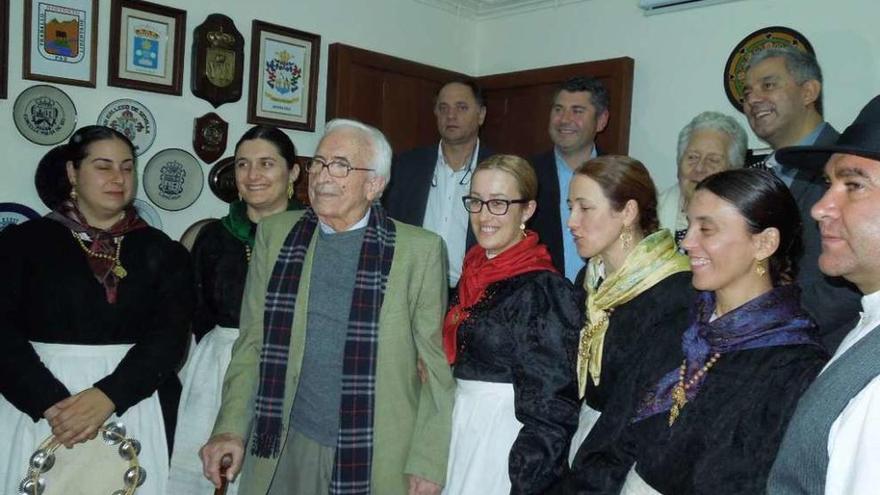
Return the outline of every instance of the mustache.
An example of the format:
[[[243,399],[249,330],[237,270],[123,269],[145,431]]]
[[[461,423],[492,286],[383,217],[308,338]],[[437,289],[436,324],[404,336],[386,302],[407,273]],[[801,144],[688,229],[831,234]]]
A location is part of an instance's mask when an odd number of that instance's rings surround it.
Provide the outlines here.
[[[323,181],[325,182],[320,182],[314,185],[312,189],[317,194],[338,194],[342,191],[339,185],[333,182],[327,181]]]

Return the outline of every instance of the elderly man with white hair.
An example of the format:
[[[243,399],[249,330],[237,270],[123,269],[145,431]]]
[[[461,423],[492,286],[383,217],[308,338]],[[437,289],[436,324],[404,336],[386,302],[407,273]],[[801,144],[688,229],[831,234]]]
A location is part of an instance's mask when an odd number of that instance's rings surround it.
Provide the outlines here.
[[[658,219],[662,227],[668,229],[675,234],[676,242],[680,243],[687,231],[688,224],[685,213],[687,205],[698,183],[710,175],[729,169],[743,167],[747,148],[747,138],[746,131],[734,118],[718,112],[705,111],[693,118],[679,133],[677,153],[678,173],[678,182],[660,193],[658,200]]]
[[[391,148],[381,131],[356,121],[342,119],[330,121],[308,168],[310,207],[304,211],[281,213],[260,222],[247,280],[241,318],[241,329],[225,379],[222,404],[210,441],[201,450],[205,474],[219,487],[221,458],[231,455],[230,474],[241,473],[239,495],[314,494],[437,494],[444,482],[449,444],[454,382],[441,345],[441,327],[447,294],[445,258],[441,239],[433,233],[389,219],[378,201],[390,176]],[[422,381],[417,370],[419,359],[423,364]]]

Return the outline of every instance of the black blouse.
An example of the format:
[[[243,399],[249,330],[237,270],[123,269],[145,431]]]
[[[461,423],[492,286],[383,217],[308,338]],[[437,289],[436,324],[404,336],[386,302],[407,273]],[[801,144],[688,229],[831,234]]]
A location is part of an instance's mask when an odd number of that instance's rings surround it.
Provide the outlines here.
[[[788,422],[800,396],[824,365],[828,355],[817,345],[791,345],[738,351],[724,354],[709,371],[695,399],[685,405],[676,422],[670,428],[666,412],[629,425],[614,445],[586,456],[579,465],[582,484],[570,493],[617,493],[634,462],[640,477],[658,491],[665,494],[764,494],[766,480]],[[677,358],[680,363],[684,356],[680,350]]]
[[[236,238],[217,220],[202,227],[192,249],[192,254],[196,283],[196,305],[193,326],[193,333],[199,340],[216,326],[238,328],[243,294],[248,265],[247,255],[244,243]]]
[[[513,494],[541,493],[563,473],[570,439],[577,425],[578,411],[576,378],[574,372],[574,353],[582,320],[581,306],[570,283],[560,275],[545,271],[524,274],[492,284],[487,289],[485,297],[472,308],[470,315],[459,327],[457,338],[458,345],[454,376],[461,379],[513,384],[516,417],[523,425],[509,455],[509,473]]]
[[[0,352],[0,391],[9,402],[38,422],[46,409],[71,394],[43,364],[29,341],[87,345],[134,344],[114,371],[94,384],[112,400],[119,415],[159,389],[167,427],[173,431],[177,397],[169,397],[181,387],[174,370],[183,358],[192,312],[192,273],[188,253],[159,230],[148,227],[126,234],[120,251],[121,262],[129,274],[118,285],[118,300],[114,305],[107,302],[104,288],[91,273],[86,256],[67,228],[53,220],[41,218],[5,229],[0,235],[0,272],[4,276],[0,288],[0,329],[4,343]]]
[[[625,395],[634,396],[633,386],[642,386],[636,382],[636,372],[649,354],[658,353],[662,354],[675,353],[680,347],[682,334],[687,327],[690,308],[696,294],[691,284],[690,271],[672,274],[626,303],[614,308],[609,318],[609,326],[605,335],[600,379],[598,387],[588,378],[584,399],[591,408],[598,411],[604,411],[613,393],[621,392]],[[581,288],[582,297],[587,296]]]

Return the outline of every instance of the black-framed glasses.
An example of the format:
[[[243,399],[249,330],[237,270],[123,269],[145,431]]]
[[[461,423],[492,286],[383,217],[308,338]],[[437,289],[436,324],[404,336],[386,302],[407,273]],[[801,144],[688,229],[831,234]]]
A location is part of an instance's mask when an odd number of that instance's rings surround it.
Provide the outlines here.
[[[320,158],[313,158],[308,162],[307,169],[308,174],[318,175],[325,168],[327,169],[330,176],[337,178],[346,178],[352,170],[361,171],[374,171],[375,169],[352,167],[347,161],[338,159],[332,160],[328,162]]]
[[[470,213],[481,213],[484,204],[491,214],[499,216],[505,215],[508,211],[511,204],[521,204],[528,203],[529,199],[518,199],[514,200],[496,199],[483,200],[472,196],[463,196],[462,199],[465,209]]]

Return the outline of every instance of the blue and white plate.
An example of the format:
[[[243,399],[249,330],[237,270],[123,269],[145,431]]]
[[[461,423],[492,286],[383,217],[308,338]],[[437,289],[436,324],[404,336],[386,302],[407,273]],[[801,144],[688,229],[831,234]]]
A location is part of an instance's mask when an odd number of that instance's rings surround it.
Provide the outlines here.
[[[11,225],[19,224],[29,220],[39,218],[40,216],[36,211],[24,205],[17,203],[5,202],[0,204],[0,231]]]

